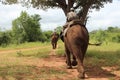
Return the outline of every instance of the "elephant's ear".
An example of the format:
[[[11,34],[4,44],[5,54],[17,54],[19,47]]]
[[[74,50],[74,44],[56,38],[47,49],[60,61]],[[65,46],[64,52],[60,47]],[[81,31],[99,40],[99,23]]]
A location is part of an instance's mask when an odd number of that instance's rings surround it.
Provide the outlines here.
[[[60,32],[60,38],[64,43],[64,39],[63,32]]]

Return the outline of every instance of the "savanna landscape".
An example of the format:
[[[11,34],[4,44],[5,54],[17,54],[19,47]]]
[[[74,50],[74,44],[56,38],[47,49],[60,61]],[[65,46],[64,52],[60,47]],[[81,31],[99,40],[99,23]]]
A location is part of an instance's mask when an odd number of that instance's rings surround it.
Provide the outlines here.
[[[78,73],[76,69],[76,66],[71,69],[66,69],[64,45],[64,44],[59,38],[58,44],[56,49],[52,49],[52,46],[50,42],[43,42],[45,43],[37,42],[32,42],[20,44],[18,45],[14,44],[6,46],[7,47],[1,46],[0,49],[0,55],[1,53],[0,60],[0,80],[79,80],[77,76]],[[100,34],[101,30],[98,30],[98,31],[94,31],[90,33],[90,42],[93,43],[103,40],[101,45],[97,46],[93,45],[89,45],[88,48],[87,52],[85,56],[84,62],[85,72],[86,70],[85,78],[86,76],[85,80],[120,80],[120,56],[120,44],[115,42],[111,42],[108,40],[112,40],[107,37],[107,39],[103,39],[102,37],[106,36],[105,35],[100,38],[102,39],[99,39],[95,38],[95,35],[100,37],[100,36],[100,35],[97,35],[99,31],[99,34]],[[107,34],[111,34],[109,31],[105,30],[101,32]],[[117,29],[112,27],[113,31]],[[115,31],[115,34],[114,37],[117,33],[117,31]],[[107,35],[112,37],[114,35]],[[96,32],[97,32],[94,36],[93,34]],[[105,42],[105,41],[109,41],[110,42]],[[110,29],[111,31],[111,26]]]
[[[9,9],[1,11],[2,15],[7,16],[1,21],[6,22],[2,26],[0,23],[0,80],[120,80],[120,26],[116,24],[120,22],[112,20],[115,15],[116,18],[119,13],[114,11],[114,8],[109,10],[116,14],[110,14],[109,11],[105,15],[108,19],[107,20],[99,15],[97,22],[93,18],[94,25],[89,28],[90,29],[94,28],[98,30],[89,31],[87,26],[90,17],[89,13],[94,12],[94,9],[98,11],[103,8],[105,4],[112,3],[116,0],[0,0],[0,6],[2,6],[11,5],[7,7],[9,7],[13,5],[18,6],[26,7],[27,9],[30,8],[30,12],[26,10],[22,10],[19,16],[18,16],[17,13],[18,7],[16,11],[15,7],[11,9],[15,11],[11,14],[8,12],[3,13],[6,11],[10,11]],[[77,60],[78,65],[74,66],[70,66],[73,64],[69,61],[73,59],[68,55],[73,52],[73,55]],[[40,10],[42,15],[38,14],[34,14],[33,8]],[[72,10],[75,16],[72,15],[72,19],[69,19],[67,15]],[[11,29],[6,29],[3,27],[8,27],[7,25],[8,21],[11,21]],[[56,10],[50,13],[44,14],[43,10],[47,12],[47,9]],[[51,39],[53,32],[55,32],[62,35],[55,37],[55,36]],[[47,25],[50,30],[46,29],[42,31],[43,25]],[[53,47],[51,43],[58,40],[57,45]],[[59,22],[63,22],[63,15],[67,21],[60,25]],[[110,26],[110,23],[114,23],[118,26]],[[59,12],[60,8],[63,12],[55,13],[57,9]],[[12,20],[7,20],[9,15]],[[53,27],[53,23],[59,26]],[[98,25],[103,25],[98,29]],[[13,18],[14,15],[17,15],[17,17]],[[116,7],[114,4],[112,7]],[[109,18],[108,13],[111,16]],[[52,23],[52,26],[48,25]],[[59,38],[62,37],[62,40]],[[10,15],[14,14],[13,16]],[[57,38],[57,40],[54,39]],[[28,13],[33,13],[31,14]],[[67,60],[66,58],[67,55]]]

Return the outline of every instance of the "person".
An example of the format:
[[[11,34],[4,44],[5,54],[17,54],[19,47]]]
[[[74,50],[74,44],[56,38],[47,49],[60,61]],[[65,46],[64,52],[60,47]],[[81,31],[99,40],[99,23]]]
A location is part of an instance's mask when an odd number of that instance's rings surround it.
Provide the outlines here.
[[[76,19],[79,19],[78,15],[75,13],[73,7],[72,9],[71,7],[70,12],[67,13],[67,22],[69,22]]]
[[[67,17],[66,19],[66,23],[63,27],[63,32],[66,28],[66,26],[67,28],[70,23],[71,25],[73,20],[78,20],[79,18],[77,14],[75,12],[73,7],[72,9],[71,7],[70,12],[68,12],[66,17]]]
[[[64,43],[63,35],[64,37],[67,30],[66,28],[70,26],[68,25],[71,24],[73,20],[79,19],[78,15],[75,13],[74,8],[72,8],[71,8],[69,13],[68,11],[66,18],[67,16],[66,21],[66,22],[64,26],[63,25],[63,30],[61,31],[60,36],[61,39]]]

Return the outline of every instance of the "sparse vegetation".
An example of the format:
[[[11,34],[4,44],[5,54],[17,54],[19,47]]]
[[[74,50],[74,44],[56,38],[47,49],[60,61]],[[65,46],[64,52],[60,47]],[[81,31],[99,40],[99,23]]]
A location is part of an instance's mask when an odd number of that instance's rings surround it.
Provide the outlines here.
[[[108,27],[108,29],[106,30],[100,30],[102,29],[98,30],[97,30],[90,32],[90,40],[94,42],[99,42],[106,43],[106,44],[110,42],[120,43],[120,28],[116,27]]]
[[[4,78],[2,79],[11,80],[30,80],[28,79],[33,80],[42,80],[51,79],[55,77],[59,77],[60,79],[60,76],[64,75],[68,72],[66,72],[63,70],[56,69],[51,67],[47,67],[43,66],[45,67],[30,66],[15,65],[13,66],[0,67],[0,77]]]
[[[27,43],[19,44],[20,45],[11,44],[5,47],[0,47],[0,51],[8,51],[5,53],[0,53],[3,56],[0,56],[0,79],[17,80],[26,80],[30,79],[35,80],[47,80],[47,79],[51,80],[56,79],[54,80],[59,80],[64,79],[61,77],[66,76],[70,74],[66,71],[66,70],[65,66],[51,67],[45,65],[45,63],[41,63],[41,60],[47,60],[47,64],[48,63],[52,62],[52,57],[50,56],[51,50],[52,52],[52,47],[50,42],[43,42],[45,43],[39,42],[29,42],[31,43],[25,42]],[[110,28],[110,31],[105,30],[108,32],[106,37],[107,41],[108,41],[107,45],[103,40],[103,43],[99,46],[95,46],[89,45],[86,56],[85,57],[84,63],[86,71],[86,72],[88,75],[89,76],[102,76],[106,75],[109,79],[115,80],[114,76],[115,77],[111,72],[103,70],[103,67],[116,67],[116,71],[120,71],[120,50],[120,46],[119,42],[113,42],[108,40],[111,40],[109,36],[113,36],[115,34],[111,35],[108,35],[111,30]],[[55,51],[56,56],[59,57],[63,57],[64,53],[65,55],[64,47],[64,43],[60,40],[59,39],[57,48]],[[90,42],[95,41],[95,38],[93,38],[92,37],[94,37],[93,32],[91,38],[91,33],[90,36]],[[71,78],[71,80],[79,80],[76,78]],[[9,51],[16,50],[12,52],[9,52]],[[65,79],[66,80],[68,80],[69,77]],[[53,65],[54,65],[54,63],[50,64]],[[104,38],[100,38],[102,39],[106,39]],[[54,59],[53,60],[56,62]],[[102,74],[101,73],[105,72]],[[60,58],[62,59],[64,58]],[[101,75],[99,75],[100,73]],[[40,65],[42,66],[39,66]]]

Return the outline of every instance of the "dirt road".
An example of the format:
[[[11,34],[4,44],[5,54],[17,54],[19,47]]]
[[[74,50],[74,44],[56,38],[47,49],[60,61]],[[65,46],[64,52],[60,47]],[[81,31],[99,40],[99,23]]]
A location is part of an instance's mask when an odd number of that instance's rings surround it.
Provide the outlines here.
[[[102,67],[101,69],[94,67],[86,67],[88,72],[86,72],[86,78],[83,80],[111,80],[109,79],[116,80],[120,80],[120,71],[116,71],[114,67]],[[75,66],[73,69],[66,69],[65,57],[59,57],[55,55],[56,51],[54,50],[52,50],[50,54],[50,57],[45,59],[43,59],[42,65],[52,67],[61,68],[59,67],[64,66],[65,70],[67,70],[67,71],[69,75],[68,76],[65,76],[64,75],[63,80],[65,80],[66,77],[67,77],[67,80],[71,78],[72,79],[73,78],[77,79],[77,75],[78,73]],[[39,67],[41,64],[38,64]],[[114,73],[113,71],[114,69]],[[112,73],[109,73],[110,72]]]
[[[72,69],[66,69],[65,57],[58,57],[56,54],[56,50],[52,50],[49,55],[50,57],[44,59],[40,59],[40,60],[33,64],[31,64],[39,67],[44,67],[48,66],[47,67],[59,68],[63,67],[61,68],[68,72],[68,75],[67,76],[63,76],[61,80],[66,80],[70,79],[68,80],[75,78],[75,80],[77,79],[77,75],[78,73],[76,69],[76,67],[75,67]],[[86,70],[86,78],[83,80],[111,80],[109,79],[114,80],[120,80],[120,71],[118,71],[113,67],[101,67],[101,69],[100,69],[96,67],[87,66],[86,68],[85,66]],[[5,51],[0,51],[0,53],[8,53],[8,52],[10,53],[18,51],[18,50],[9,50]],[[19,50],[24,51],[30,50],[33,49],[39,49],[37,48],[29,48],[25,49],[19,49]],[[55,80],[57,80],[56,78]]]

